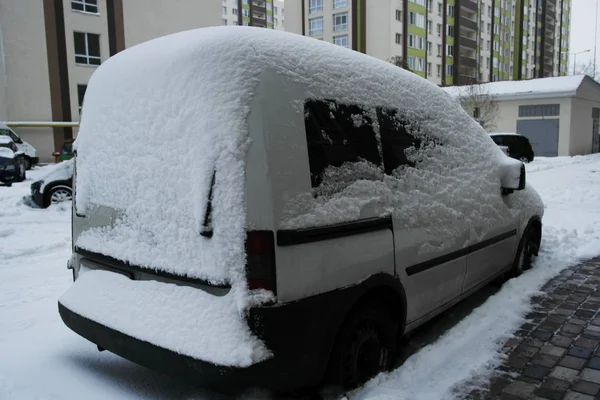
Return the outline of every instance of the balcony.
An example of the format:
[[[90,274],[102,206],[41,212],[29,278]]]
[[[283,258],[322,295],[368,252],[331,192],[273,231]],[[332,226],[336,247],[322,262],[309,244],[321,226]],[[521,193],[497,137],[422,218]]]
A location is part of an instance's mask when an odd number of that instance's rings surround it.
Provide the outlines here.
[[[474,58],[465,55],[461,55],[459,60],[459,64],[462,66],[475,69],[476,67],[477,69],[477,60]]]
[[[473,11],[477,13],[478,9],[478,5],[476,1],[468,0],[459,0],[459,3],[458,3],[460,6]]]
[[[266,8],[266,2],[263,0],[253,0],[252,3],[252,5],[253,7]]]
[[[260,21],[264,21],[266,20],[266,16],[264,13],[260,12],[253,12],[252,15],[252,19],[255,19]]]
[[[461,16],[460,21],[461,28],[462,27],[464,27],[476,32],[478,31],[478,26],[477,22],[468,18],[464,16]]]
[[[467,37],[465,37],[461,35],[459,39],[459,46],[469,48],[475,50],[477,49],[477,42],[474,40]]]

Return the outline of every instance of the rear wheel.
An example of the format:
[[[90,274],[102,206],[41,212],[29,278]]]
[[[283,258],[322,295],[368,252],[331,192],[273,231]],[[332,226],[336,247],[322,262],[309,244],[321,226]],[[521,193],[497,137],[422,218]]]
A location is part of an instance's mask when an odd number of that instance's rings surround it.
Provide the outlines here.
[[[398,328],[398,322],[393,318],[391,313],[382,304],[375,302],[362,305],[351,312],[342,326],[330,361],[326,379],[328,383],[341,386],[345,390],[354,389],[379,373],[390,369],[392,365]]]
[[[521,240],[513,266],[511,275],[516,276],[527,270],[532,268],[534,261],[539,249],[539,244],[538,235],[536,229],[531,224],[526,227]]]

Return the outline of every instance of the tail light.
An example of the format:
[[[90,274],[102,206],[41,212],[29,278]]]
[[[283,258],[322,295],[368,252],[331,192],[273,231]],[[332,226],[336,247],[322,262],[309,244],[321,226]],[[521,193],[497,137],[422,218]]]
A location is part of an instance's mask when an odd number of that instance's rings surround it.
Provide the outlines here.
[[[246,266],[246,272],[248,283],[250,289],[263,289],[268,290],[276,294],[275,256],[275,251],[274,236],[272,231],[248,231],[246,241],[246,253],[247,257]]]

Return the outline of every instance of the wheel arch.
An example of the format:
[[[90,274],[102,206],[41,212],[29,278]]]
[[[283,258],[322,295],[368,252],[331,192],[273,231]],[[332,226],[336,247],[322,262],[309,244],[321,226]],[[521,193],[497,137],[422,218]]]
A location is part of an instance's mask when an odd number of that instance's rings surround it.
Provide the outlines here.
[[[324,366],[321,376],[325,376],[325,372],[329,364],[335,344],[339,337],[345,321],[354,311],[360,307],[370,303],[379,303],[385,305],[397,317],[398,323],[398,340],[403,336],[406,325],[407,305],[406,292],[400,280],[391,274],[383,273],[379,273],[373,275],[356,285],[352,291],[353,294],[347,298],[344,309],[339,313],[337,318],[332,325],[323,350],[320,365]]]

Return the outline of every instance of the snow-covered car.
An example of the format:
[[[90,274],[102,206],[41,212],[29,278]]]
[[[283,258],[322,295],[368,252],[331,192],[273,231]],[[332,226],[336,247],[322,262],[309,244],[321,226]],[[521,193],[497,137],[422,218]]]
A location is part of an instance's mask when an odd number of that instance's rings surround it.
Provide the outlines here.
[[[50,172],[41,179],[32,183],[30,187],[31,193],[31,197],[35,204],[42,208],[46,208],[52,204],[56,204],[72,200],[72,183],[74,162],[73,159],[61,162],[54,166]]]
[[[264,387],[280,392],[332,383],[349,389],[392,366],[401,337],[493,280],[529,269],[540,246],[543,206],[540,197],[526,181],[524,163],[505,156],[479,124],[439,87],[399,67],[332,44],[282,32],[241,27],[216,27],[183,32],[146,42],[118,53],[94,71],[86,93],[75,158],[71,269],[75,283],[59,300],[59,313],[67,326],[96,345],[138,363],[219,392],[239,391],[249,387]]]
[[[0,182],[8,186],[11,186],[13,182],[23,182],[26,178],[26,164],[24,155],[17,147],[15,143],[8,137],[4,136],[0,136]]]
[[[9,137],[16,145],[19,151],[23,153],[23,157],[25,162],[26,169],[28,170],[34,165],[38,164],[39,158],[37,155],[37,151],[32,145],[27,142],[22,140],[15,132],[3,123],[0,122],[0,136]]]

